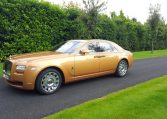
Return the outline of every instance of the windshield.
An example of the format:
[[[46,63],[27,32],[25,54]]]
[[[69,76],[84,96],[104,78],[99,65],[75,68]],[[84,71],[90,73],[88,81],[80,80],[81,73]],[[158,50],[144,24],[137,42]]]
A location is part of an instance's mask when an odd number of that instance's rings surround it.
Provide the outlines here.
[[[56,50],[57,52],[70,53],[74,53],[72,52],[76,51],[76,49],[78,49],[82,44],[82,42],[80,41],[70,41],[66,43]]]

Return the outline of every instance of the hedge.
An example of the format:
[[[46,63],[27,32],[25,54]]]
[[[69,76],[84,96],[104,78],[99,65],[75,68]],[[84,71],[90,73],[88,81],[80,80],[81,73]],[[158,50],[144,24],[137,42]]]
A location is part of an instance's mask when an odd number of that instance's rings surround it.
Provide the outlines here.
[[[33,52],[49,50],[57,47],[65,41],[72,39],[86,39],[90,38],[88,34],[87,25],[85,21],[86,11],[81,9],[77,6],[69,7],[63,6],[63,7],[40,0],[1,0],[0,3],[0,60],[2,60],[6,57],[10,55],[16,54]],[[121,11],[119,16],[114,13],[114,12],[109,16],[102,14],[98,14],[98,20],[96,28],[95,33],[98,39],[105,39],[114,41],[125,48],[132,51],[147,50],[151,49],[151,38],[149,34],[148,23],[142,24],[135,19],[130,19],[124,16],[123,11]],[[158,35],[157,39],[154,43],[155,49],[167,49],[167,25],[162,20],[158,28]]]
[[[0,3],[0,42],[0,59],[2,59],[6,56],[13,54],[32,52],[39,51],[48,50],[50,49],[57,44],[58,44],[66,39],[68,39],[64,37],[68,37],[66,32],[69,25],[66,12],[63,9],[56,5],[52,5],[46,2],[41,2],[34,0],[1,0]],[[78,21],[73,21],[76,22]]]

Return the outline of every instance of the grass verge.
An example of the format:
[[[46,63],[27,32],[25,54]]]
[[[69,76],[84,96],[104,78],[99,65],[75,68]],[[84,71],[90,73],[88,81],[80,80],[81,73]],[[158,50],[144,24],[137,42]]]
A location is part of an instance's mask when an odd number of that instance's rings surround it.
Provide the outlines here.
[[[166,104],[167,96],[167,76],[163,77],[148,81],[149,82],[139,84],[135,86],[125,89],[120,91],[92,101],[87,102],[77,106],[70,108],[47,117],[44,118],[47,119],[166,119],[167,115],[167,102]]]
[[[0,63],[0,77],[2,77],[2,75],[3,63]]]
[[[158,57],[163,56],[167,56],[167,50],[155,50],[154,53],[151,53],[151,51],[145,51],[137,52],[133,52],[134,56],[134,58],[135,60],[149,58]]]

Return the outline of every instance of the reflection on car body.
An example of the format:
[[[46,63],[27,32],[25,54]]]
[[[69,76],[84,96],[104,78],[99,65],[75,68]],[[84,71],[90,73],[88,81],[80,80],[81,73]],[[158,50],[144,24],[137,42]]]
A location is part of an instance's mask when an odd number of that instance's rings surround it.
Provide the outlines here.
[[[124,49],[115,43],[110,41],[96,39],[94,40],[71,40],[67,42],[55,51],[40,52],[17,55],[12,56],[11,58],[4,63],[4,74],[3,78],[7,81],[9,85],[18,88],[30,90],[37,89],[40,93],[45,94],[49,94],[53,93],[60,88],[61,84],[88,78],[100,76],[108,74],[114,73],[118,76],[122,77],[126,75],[129,67],[133,64],[133,54],[130,52]]]

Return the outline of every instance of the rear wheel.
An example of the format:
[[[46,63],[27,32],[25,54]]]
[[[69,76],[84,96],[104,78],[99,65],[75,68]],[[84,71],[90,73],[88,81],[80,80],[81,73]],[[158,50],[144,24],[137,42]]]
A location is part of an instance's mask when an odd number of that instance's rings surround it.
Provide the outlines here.
[[[36,88],[39,93],[44,94],[51,94],[58,90],[60,87],[62,83],[62,79],[63,81],[61,73],[57,70],[52,68],[49,68],[45,70],[40,73],[36,81]]]
[[[116,74],[117,76],[122,77],[126,75],[128,70],[128,62],[125,60],[121,60],[118,65],[117,67]]]

